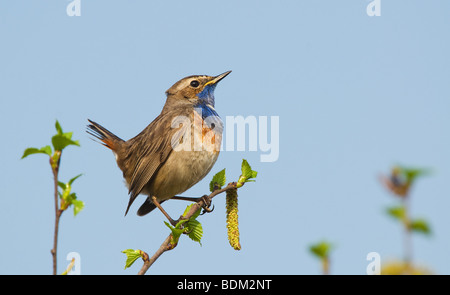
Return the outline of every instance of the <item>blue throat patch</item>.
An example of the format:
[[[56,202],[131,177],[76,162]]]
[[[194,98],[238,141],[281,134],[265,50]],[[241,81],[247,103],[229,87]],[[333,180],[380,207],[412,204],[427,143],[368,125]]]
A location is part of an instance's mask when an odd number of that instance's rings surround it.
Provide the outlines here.
[[[197,96],[200,100],[202,102],[206,104],[210,104],[213,108],[215,106],[214,89],[215,91],[216,84],[209,84],[211,85],[207,85]]]

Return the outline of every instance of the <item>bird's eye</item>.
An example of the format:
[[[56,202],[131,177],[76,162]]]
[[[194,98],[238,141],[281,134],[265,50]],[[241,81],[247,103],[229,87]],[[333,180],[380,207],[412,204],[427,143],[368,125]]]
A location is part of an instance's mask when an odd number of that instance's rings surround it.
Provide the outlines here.
[[[193,80],[192,82],[191,80],[190,86],[191,86],[195,88],[197,88],[199,85],[200,84],[199,81],[195,80]]]

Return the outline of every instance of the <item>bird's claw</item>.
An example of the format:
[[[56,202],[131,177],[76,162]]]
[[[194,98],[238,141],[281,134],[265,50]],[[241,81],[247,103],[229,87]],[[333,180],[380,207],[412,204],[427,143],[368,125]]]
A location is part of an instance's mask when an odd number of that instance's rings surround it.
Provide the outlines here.
[[[200,198],[203,200],[204,204],[202,207],[203,207],[203,210],[201,214],[202,215],[206,213],[210,213],[214,210],[214,206],[213,204],[212,209],[210,208],[212,203],[211,202],[211,201],[206,194]]]
[[[203,210],[201,214],[202,215],[206,213],[210,213],[214,211],[214,206],[213,204],[212,209],[208,208],[210,207],[203,207]]]

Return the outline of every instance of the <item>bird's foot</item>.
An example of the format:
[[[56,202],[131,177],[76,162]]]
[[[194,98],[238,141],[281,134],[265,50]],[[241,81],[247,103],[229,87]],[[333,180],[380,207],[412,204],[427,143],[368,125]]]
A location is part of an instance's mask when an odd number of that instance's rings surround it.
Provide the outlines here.
[[[201,200],[202,200],[204,204],[203,203],[203,207],[202,205],[203,210],[201,214],[202,215],[206,213],[212,213],[210,212],[214,211],[214,204],[213,206],[211,200],[208,195],[203,195],[203,196],[198,199]],[[212,204],[212,208],[210,208],[211,206]]]
[[[198,203],[199,201],[203,201],[203,202],[202,209],[203,207],[202,215],[206,213],[209,213],[213,211],[214,209],[214,204],[211,209],[211,199],[207,196],[209,195],[204,195],[201,197],[192,197],[176,196],[172,197],[172,199],[188,201],[194,202]]]

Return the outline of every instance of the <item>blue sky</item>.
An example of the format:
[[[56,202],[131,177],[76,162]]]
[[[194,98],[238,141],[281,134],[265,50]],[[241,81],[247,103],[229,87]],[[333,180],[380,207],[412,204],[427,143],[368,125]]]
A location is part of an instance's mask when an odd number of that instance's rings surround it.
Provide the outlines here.
[[[69,147],[63,154],[60,178],[65,181],[82,172],[73,189],[87,207],[77,216],[65,211],[61,219],[57,269],[61,273],[68,263],[65,256],[73,250],[81,255],[81,274],[136,274],[140,267],[141,261],[124,271],[125,255],[120,251],[131,248],[153,253],[168,234],[163,215],[156,211],[144,217],[136,217],[137,204],[123,217],[128,200],[127,191],[111,152],[89,139],[84,129],[88,118],[100,123],[125,140],[135,136],[159,114],[165,100],[164,92],[180,78],[194,74],[216,75],[229,70],[234,71],[216,88],[216,110],[222,116],[279,116],[279,156],[276,162],[260,162],[261,151],[223,151],[210,175],[184,194],[190,196],[207,194],[209,181],[214,173],[225,168],[230,181],[239,177],[241,160],[245,158],[259,174],[256,182],[248,184],[239,191],[239,216],[242,250],[238,253],[229,246],[226,235],[224,195],[214,198],[215,212],[200,217],[204,230],[202,247],[183,236],[177,248],[164,254],[149,270],[148,274],[319,274],[321,265],[308,252],[309,245],[325,238],[335,245],[331,260],[331,274],[365,274],[368,252],[380,252],[382,263],[402,256],[402,229],[384,213],[385,208],[398,203],[380,184],[377,177],[395,164],[432,168],[435,173],[417,182],[412,193],[412,216],[427,218],[434,232],[430,238],[414,236],[414,260],[441,274],[450,274],[450,237],[448,233],[450,198],[450,115],[450,57],[450,1],[381,1],[381,16],[369,17],[366,12],[369,0],[349,1],[91,1],[81,0],[81,16],[68,17],[66,8],[70,1],[15,1],[0,2],[0,123],[2,133],[0,165],[0,274],[50,274],[54,214],[51,170],[43,154],[20,160],[25,147],[47,145],[54,132],[54,123],[57,118],[65,131],[73,131],[82,147]],[[184,210],[186,202],[171,201],[163,205],[175,217]]]

